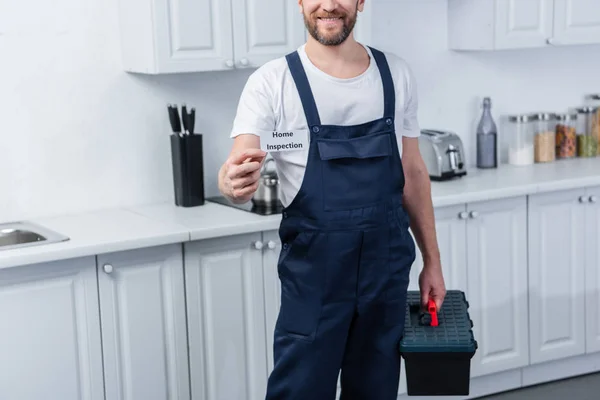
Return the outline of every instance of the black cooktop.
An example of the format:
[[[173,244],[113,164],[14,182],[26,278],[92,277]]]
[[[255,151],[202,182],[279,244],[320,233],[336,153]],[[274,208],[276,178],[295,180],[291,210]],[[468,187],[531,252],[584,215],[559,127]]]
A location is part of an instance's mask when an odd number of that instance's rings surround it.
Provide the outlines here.
[[[245,211],[260,215],[271,215],[282,214],[283,206],[279,200],[274,206],[263,207],[254,205],[252,201],[246,203],[240,204],[235,204],[229,201],[226,197],[222,196],[216,196],[212,197],[207,197],[206,200],[211,202],[220,204],[239,209]]]

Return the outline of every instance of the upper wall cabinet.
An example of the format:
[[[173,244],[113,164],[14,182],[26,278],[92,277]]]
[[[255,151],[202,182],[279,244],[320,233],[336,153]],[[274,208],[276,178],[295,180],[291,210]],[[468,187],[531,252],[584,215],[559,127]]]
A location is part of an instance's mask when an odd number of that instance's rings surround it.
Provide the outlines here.
[[[496,50],[541,47],[552,45],[592,44],[600,43],[600,1],[596,0],[448,0],[448,31],[450,48],[456,50]]]
[[[152,74],[210,71],[258,67],[267,61],[285,55],[305,42],[305,30],[302,17],[296,2],[276,0],[119,0],[122,60],[125,71]]]
[[[584,44],[593,44],[600,43],[600,0],[554,0],[554,16],[553,35],[549,42],[555,45]]]

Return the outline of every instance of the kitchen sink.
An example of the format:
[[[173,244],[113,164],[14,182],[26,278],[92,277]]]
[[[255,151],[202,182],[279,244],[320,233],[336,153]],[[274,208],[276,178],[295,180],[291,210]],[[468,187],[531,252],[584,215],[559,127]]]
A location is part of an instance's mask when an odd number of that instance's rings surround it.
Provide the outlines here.
[[[5,250],[27,247],[62,242],[70,239],[66,236],[31,222],[23,221],[13,222],[0,224],[0,251]]]

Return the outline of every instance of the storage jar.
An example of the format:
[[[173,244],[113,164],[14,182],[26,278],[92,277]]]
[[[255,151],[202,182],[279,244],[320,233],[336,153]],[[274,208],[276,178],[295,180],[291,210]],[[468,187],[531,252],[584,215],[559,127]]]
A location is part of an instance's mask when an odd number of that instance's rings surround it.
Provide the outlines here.
[[[577,154],[577,137],[576,133],[577,115],[576,113],[568,113],[564,114],[560,114],[556,116],[557,123],[556,126],[556,159],[566,159],[575,157]]]
[[[511,131],[509,134],[508,162],[512,165],[529,165],[534,163],[534,146],[531,128],[531,117],[528,115],[515,115],[513,116],[509,116],[510,127]]]
[[[592,123],[592,134],[596,136],[596,142],[598,143],[597,148],[597,155],[600,155],[600,94],[595,94],[590,96],[592,103],[592,107],[595,108],[595,111]]]
[[[534,125],[534,161],[537,163],[550,162],[555,160],[555,151],[556,153],[555,144],[556,143],[555,136],[556,136],[555,129],[555,115],[550,113],[539,113],[533,115]]]
[[[595,127],[594,123],[594,119],[596,116],[596,108],[588,106],[577,108],[578,117],[577,122],[577,149],[579,157],[594,157],[598,155],[598,137],[594,134],[593,127]]]

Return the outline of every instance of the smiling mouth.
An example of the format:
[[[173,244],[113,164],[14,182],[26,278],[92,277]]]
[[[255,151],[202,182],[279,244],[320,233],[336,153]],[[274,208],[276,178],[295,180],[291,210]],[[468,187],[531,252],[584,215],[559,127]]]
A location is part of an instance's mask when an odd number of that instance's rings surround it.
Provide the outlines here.
[[[336,26],[338,22],[342,21],[342,18],[340,17],[319,17],[317,18],[318,22],[328,25],[332,25],[336,24]]]

